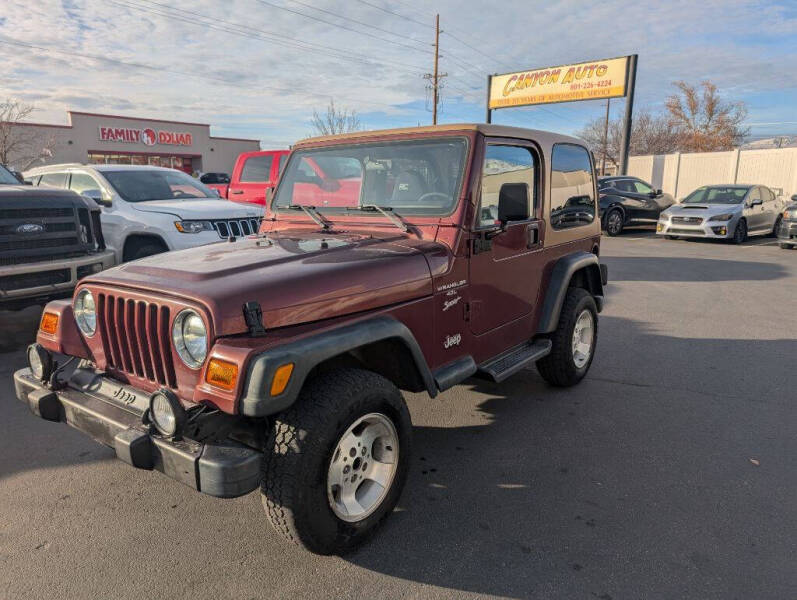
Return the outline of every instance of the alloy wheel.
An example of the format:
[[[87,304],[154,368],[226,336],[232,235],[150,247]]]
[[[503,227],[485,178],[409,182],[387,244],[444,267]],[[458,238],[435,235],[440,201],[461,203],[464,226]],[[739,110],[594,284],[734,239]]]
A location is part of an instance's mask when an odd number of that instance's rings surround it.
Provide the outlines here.
[[[574,326],[572,342],[572,350],[573,360],[577,368],[583,368],[588,362],[591,355],[595,329],[594,324],[594,318],[591,312],[585,309],[579,315]]]
[[[399,444],[397,431],[392,421],[386,416],[380,413],[371,413],[358,418],[344,433],[334,448],[327,475],[327,495],[331,509],[338,518],[348,522],[362,521],[374,512],[385,498],[391,486],[399,464]]]

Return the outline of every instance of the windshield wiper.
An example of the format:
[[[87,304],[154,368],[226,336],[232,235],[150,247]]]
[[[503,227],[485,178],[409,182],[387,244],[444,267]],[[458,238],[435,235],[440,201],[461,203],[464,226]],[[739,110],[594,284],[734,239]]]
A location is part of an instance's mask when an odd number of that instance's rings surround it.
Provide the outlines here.
[[[323,218],[317,211],[315,206],[311,206],[291,204],[285,207],[292,210],[301,210],[308,216],[318,225],[324,230],[328,230],[332,224]]]
[[[387,218],[393,224],[407,234],[410,230],[409,227],[403,222],[398,214],[394,211],[392,207],[384,207],[372,204],[370,205],[363,205],[356,207],[347,207],[346,210],[357,210],[369,212],[378,212]]]

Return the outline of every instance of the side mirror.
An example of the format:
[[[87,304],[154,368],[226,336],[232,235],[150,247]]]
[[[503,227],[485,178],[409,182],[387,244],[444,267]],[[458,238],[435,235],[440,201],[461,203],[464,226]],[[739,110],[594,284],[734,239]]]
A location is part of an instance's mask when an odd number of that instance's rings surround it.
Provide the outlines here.
[[[89,189],[82,192],[83,196],[90,198],[100,205],[106,207],[110,207],[112,203],[108,198],[107,200],[99,189]]]
[[[764,202],[760,199],[755,199],[750,202],[749,205],[751,208],[757,206],[764,204],[762,203]]]
[[[791,197],[791,201],[796,202],[797,202],[797,194],[793,194]]]
[[[655,192],[656,197],[659,197],[663,195],[663,191],[660,189],[656,189]]]
[[[504,229],[510,221],[524,221],[530,219],[529,204],[529,196],[528,185],[524,183],[505,183],[500,187],[498,206],[498,220]]]

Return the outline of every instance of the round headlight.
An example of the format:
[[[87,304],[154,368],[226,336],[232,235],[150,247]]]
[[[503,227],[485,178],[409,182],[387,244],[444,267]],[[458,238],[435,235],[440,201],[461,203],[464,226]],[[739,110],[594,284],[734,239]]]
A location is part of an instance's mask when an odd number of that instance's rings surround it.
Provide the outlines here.
[[[207,356],[207,331],[203,320],[195,311],[188,309],[178,314],[172,328],[172,339],[177,353],[186,365],[194,369],[200,368]]]
[[[84,289],[79,292],[74,303],[74,315],[77,323],[80,329],[85,335],[90,337],[94,335],[96,331],[96,306],[93,296],[89,290]]]
[[[53,369],[53,362],[51,354],[39,344],[33,344],[28,347],[27,352],[28,365],[33,375],[38,379],[43,381],[49,379]]]
[[[176,396],[168,390],[163,389],[154,393],[150,398],[150,409],[149,411],[150,421],[160,433],[166,436],[173,436],[181,429],[185,421],[185,411]]]

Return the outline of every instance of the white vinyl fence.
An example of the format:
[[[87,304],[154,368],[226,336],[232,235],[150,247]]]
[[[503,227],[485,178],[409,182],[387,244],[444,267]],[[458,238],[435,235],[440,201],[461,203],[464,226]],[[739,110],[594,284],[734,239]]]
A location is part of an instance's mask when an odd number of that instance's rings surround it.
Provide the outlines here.
[[[629,158],[628,174],[650,182],[652,186],[671,194],[677,199],[683,198],[696,188],[703,185],[736,183],[765,185],[776,191],[781,190],[786,198],[797,193],[797,148],[750,150],[737,150],[722,152],[635,156]]]

